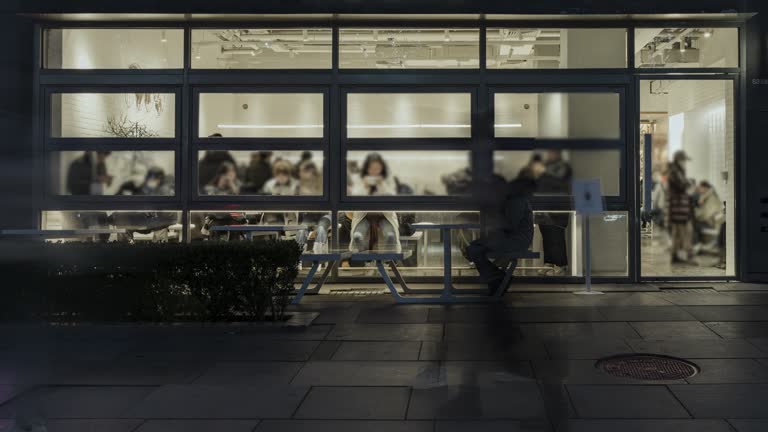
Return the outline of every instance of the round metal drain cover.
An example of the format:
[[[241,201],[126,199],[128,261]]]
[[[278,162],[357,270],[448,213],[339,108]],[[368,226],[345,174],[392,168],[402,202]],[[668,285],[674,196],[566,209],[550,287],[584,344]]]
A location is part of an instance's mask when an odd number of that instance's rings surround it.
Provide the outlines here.
[[[610,375],[623,378],[654,381],[678,380],[692,377],[698,373],[699,369],[696,365],[688,361],[672,357],[657,355],[645,355],[631,354],[610,357],[600,360],[596,363],[596,367]]]

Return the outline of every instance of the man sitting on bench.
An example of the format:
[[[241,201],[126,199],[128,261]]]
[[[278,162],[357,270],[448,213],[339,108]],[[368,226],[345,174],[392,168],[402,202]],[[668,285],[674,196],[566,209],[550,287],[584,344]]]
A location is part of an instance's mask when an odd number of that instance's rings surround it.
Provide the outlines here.
[[[502,177],[494,176],[489,187],[484,187],[477,195],[480,207],[487,216],[487,229],[485,235],[469,244],[466,249],[466,257],[474,263],[483,281],[488,285],[489,295],[495,295],[505,277],[505,271],[489,260],[489,254],[498,256],[510,252],[520,252],[527,251],[532,243],[534,230],[532,210],[530,204],[530,199],[537,187],[537,181],[546,169],[539,155],[534,155],[527,165],[521,170],[517,178],[508,183]],[[513,257],[508,271],[514,271],[518,261]]]

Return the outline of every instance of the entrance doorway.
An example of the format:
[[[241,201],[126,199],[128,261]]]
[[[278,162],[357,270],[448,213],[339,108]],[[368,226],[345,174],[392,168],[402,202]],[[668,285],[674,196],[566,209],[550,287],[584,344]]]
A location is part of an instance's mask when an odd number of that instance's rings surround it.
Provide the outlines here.
[[[723,278],[735,275],[734,154],[734,84],[732,79],[648,79],[640,81],[640,119],[641,251],[641,275],[645,278],[693,278],[708,277]]]

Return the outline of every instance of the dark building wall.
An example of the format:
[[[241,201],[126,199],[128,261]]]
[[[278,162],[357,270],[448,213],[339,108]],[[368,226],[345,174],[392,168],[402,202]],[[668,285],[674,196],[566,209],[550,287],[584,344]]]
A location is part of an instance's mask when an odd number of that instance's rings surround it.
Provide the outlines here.
[[[36,227],[37,218],[35,208],[35,168],[33,159],[34,151],[32,140],[33,66],[33,24],[28,20],[9,15],[0,15],[0,40],[4,41],[0,56],[0,227],[6,228],[15,227]]]

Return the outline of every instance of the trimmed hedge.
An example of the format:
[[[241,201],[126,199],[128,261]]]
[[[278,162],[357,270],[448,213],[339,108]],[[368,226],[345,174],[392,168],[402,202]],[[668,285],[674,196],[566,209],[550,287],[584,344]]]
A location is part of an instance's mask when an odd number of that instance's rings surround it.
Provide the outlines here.
[[[221,242],[138,244],[116,243],[19,243],[0,245],[0,276],[4,281],[0,290],[0,320],[23,320],[168,321],[194,320],[203,321],[263,320],[270,314],[275,321],[284,319],[298,269],[301,252],[295,241],[264,241],[260,242]]]

